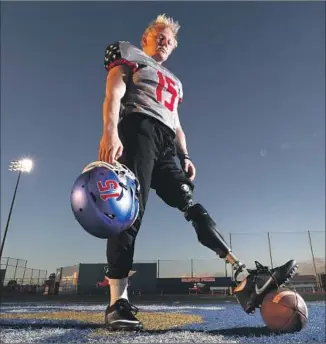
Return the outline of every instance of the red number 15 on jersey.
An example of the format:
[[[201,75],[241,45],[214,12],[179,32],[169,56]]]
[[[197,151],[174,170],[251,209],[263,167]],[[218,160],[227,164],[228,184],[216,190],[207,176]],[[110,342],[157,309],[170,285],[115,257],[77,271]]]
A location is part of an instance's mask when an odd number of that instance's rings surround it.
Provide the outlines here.
[[[178,94],[177,90],[175,87],[175,83],[172,79],[167,76],[165,76],[159,71],[157,71],[158,79],[158,84],[156,89],[156,93],[157,101],[164,104],[165,107],[172,112],[174,110],[175,102],[176,99]],[[167,93],[168,91],[171,95],[171,96],[169,100],[163,100],[162,92],[165,87],[166,87]]]

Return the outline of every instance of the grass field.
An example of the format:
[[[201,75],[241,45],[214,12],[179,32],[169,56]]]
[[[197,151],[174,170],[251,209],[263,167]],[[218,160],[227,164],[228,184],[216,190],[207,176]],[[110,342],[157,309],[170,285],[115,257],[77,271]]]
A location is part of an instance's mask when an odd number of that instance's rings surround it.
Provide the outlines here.
[[[0,337],[2,343],[69,343],[73,342],[84,343],[183,343],[197,342],[212,343],[325,343],[325,303],[321,301],[308,302],[309,316],[308,326],[299,333],[278,335],[272,333],[265,327],[259,312],[250,316],[245,314],[238,304],[227,301],[222,301],[217,304],[193,304],[177,302],[166,304],[135,304],[140,309],[139,318],[144,322],[145,330],[140,333],[116,333],[105,330],[103,326],[105,303],[80,303],[18,302],[2,302],[1,307],[1,317],[0,321],[1,331]]]

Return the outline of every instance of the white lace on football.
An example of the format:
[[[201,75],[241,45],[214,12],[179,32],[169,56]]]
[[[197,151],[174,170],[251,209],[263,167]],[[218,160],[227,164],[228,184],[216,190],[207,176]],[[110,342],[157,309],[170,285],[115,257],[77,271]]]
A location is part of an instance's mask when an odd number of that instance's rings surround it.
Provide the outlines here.
[[[90,163],[84,167],[82,173],[84,173],[93,169],[97,167],[104,167],[113,171],[118,174],[121,173],[130,178],[134,180],[137,180],[133,172],[129,170],[127,166],[124,165],[117,162],[116,162],[113,164],[108,163],[103,161],[96,161],[91,163]]]

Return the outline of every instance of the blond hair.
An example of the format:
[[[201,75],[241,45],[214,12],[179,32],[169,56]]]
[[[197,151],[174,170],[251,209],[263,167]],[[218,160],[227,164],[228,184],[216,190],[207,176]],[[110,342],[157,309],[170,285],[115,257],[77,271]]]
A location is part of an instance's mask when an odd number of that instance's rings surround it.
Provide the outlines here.
[[[163,25],[166,27],[170,28],[174,36],[174,40],[175,42],[174,47],[176,48],[178,45],[177,35],[180,28],[180,27],[179,23],[172,18],[171,17],[167,17],[166,14],[160,14],[153,20],[150,23],[143,33],[141,42],[141,46],[143,46],[143,40],[147,35],[151,29],[155,28],[156,25]]]

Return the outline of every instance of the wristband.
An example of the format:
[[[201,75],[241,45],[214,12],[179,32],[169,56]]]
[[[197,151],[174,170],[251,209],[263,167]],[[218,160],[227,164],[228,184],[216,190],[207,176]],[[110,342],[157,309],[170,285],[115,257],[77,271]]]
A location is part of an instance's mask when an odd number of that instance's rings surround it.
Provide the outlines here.
[[[190,160],[191,162],[191,159],[189,155],[187,154],[181,154],[180,156],[179,154],[179,159],[183,161],[186,160]]]

